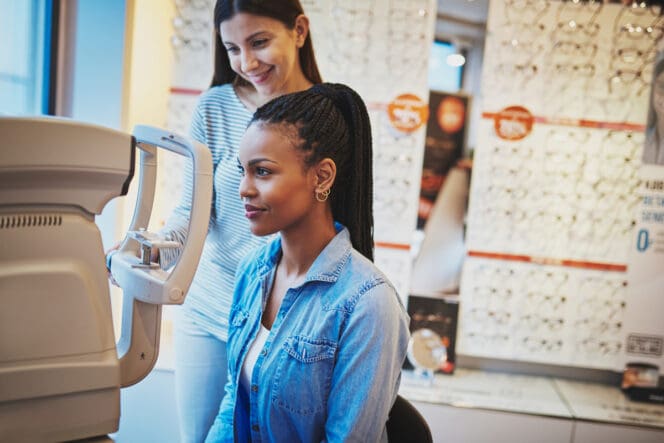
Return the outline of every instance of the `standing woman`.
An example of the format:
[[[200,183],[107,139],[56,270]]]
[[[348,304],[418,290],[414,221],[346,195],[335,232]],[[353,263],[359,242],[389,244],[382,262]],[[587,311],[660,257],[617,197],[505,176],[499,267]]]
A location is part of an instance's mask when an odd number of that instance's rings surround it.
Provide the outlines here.
[[[207,442],[256,441],[291,442],[387,441],[386,421],[397,394],[409,337],[408,317],[392,284],[373,263],[372,168],[371,132],[368,114],[360,97],[347,86],[323,83],[301,92],[281,96],[258,109],[240,144],[239,163],[244,175],[239,189],[252,232],[259,236],[280,235],[247,257],[239,264],[231,314],[228,348],[229,376],[219,414],[207,438]]]
[[[309,32],[309,23],[298,0],[217,0],[214,11],[214,22],[216,34],[214,79],[210,88],[202,95],[194,112],[191,130],[191,136],[211,149],[214,166],[213,195],[210,220],[206,241],[197,271],[183,306],[178,311],[174,334],[176,395],[183,443],[203,441],[219,409],[226,380],[226,345],[228,324],[235,270],[240,259],[265,242],[263,238],[252,236],[242,203],[237,199],[240,176],[237,166],[238,144],[256,108],[279,95],[304,90],[321,81]],[[192,190],[191,170],[186,169],[182,201],[172,214],[162,232],[167,238],[183,242],[187,233],[190,194]],[[176,250],[161,251],[162,266],[168,267],[174,263],[180,252]]]

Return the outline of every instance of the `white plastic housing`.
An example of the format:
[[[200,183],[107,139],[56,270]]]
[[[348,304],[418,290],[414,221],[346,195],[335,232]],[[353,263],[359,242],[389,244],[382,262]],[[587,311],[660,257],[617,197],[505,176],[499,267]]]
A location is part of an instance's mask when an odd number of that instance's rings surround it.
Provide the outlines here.
[[[136,137],[106,128],[59,118],[26,118],[0,117],[0,442],[66,441],[108,434],[118,429],[120,410],[120,388],[140,381],[152,369],[158,353],[161,303],[182,303],[197,266],[208,226],[212,184],[211,157],[208,148],[157,128],[136,127]],[[133,176],[135,149],[141,147],[141,173],[139,194],[131,230],[138,230],[148,225],[155,188],[157,146],[192,157],[195,169],[193,201],[188,237],[179,261],[171,273],[131,267],[137,260],[138,242],[127,239],[112,261],[113,274],[124,292],[124,308],[121,339],[115,344],[106,263],[100,233],[93,219],[113,197],[124,195]]]

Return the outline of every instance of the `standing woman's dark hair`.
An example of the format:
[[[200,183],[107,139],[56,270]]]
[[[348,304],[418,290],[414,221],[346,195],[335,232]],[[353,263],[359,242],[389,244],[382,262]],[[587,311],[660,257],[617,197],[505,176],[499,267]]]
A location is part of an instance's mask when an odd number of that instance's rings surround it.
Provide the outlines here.
[[[216,86],[234,82],[242,87],[250,84],[239,76],[232,70],[226,49],[222,43],[219,30],[222,22],[230,19],[236,14],[241,12],[271,18],[280,21],[290,30],[294,29],[296,17],[305,13],[299,0],[217,0],[214,10],[215,44],[214,65],[214,72],[211,86]],[[307,79],[313,83],[321,83],[322,79],[315,58],[311,36],[309,32],[299,53],[299,59],[302,70]]]
[[[254,115],[252,122],[264,122],[268,124],[286,123],[295,125],[298,129],[301,142],[298,148],[305,153],[305,165],[310,166],[326,158],[332,159],[338,168],[335,182],[331,189],[330,198],[333,219],[348,227],[353,247],[369,259],[373,261],[373,218],[372,205],[373,199],[371,126],[366,107],[360,96],[349,87],[339,84],[321,83],[307,90],[279,97],[258,108]]]

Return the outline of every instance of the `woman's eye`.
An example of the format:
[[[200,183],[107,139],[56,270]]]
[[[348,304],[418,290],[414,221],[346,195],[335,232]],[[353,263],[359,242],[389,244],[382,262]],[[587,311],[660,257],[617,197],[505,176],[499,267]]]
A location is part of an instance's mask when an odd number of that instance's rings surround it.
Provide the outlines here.
[[[226,47],[226,51],[231,54],[234,54],[238,52],[240,50],[236,47],[232,46],[230,47]]]
[[[240,176],[244,177],[245,173],[245,169],[239,163],[237,166]]]
[[[260,167],[257,167],[256,170],[256,175],[261,176],[265,176],[270,174],[270,172],[268,169]]]
[[[256,48],[258,48],[262,47],[266,45],[268,41],[267,39],[257,39],[252,42],[252,46]]]

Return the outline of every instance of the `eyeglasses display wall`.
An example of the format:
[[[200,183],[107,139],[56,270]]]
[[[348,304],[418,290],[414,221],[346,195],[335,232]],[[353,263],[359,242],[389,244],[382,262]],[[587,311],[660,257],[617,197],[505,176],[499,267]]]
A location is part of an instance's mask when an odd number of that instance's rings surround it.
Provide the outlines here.
[[[661,37],[663,27],[658,7],[648,7],[642,2],[635,2],[630,6],[610,4],[597,0],[506,0],[490,4],[482,87],[483,108],[487,110],[497,110],[509,103],[526,103],[533,114],[552,118],[581,119],[608,122],[644,122],[647,113],[648,95],[657,40]]]
[[[213,11],[215,0],[172,0],[175,7],[175,14],[172,20],[172,34],[170,43],[173,51],[173,56],[172,83],[174,87],[187,90],[202,91],[208,87],[212,78],[214,59],[214,36]]]
[[[653,62],[663,23],[657,8],[634,2],[632,7],[598,1],[509,0],[490,3],[481,99],[485,117],[479,126],[478,142],[474,157],[468,217],[467,244],[469,252],[462,275],[459,353],[478,356],[599,369],[619,369],[624,348],[624,320],[630,304],[626,272],[641,184],[639,178]],[[499,124],[495,114],[514,104],[529,110],[534,119],[529,133],[511,140],[500,135]]]
[[[627,287],[624,273],[578,269],[559,266],[544,266],[537,264],[489,259],[471,258],[466,263],[462,285],[461,315],[463,326],[457,338],[465,354],[565,365],[613,369],[622,348],[622,335],[625,311],[627,307]]]
[[[399,93],[408,92],[424,97],[428,96],[428,60],[433,37],[436,9],[436,0],[303,0],[302,4],[305,12],[312,20],[312,35],[319,65],[326,81],[345,81],[360,93],[368,103],[387,103]]]
[[[625,264],[631,240],[633,219],[639,199],[637,192],[639,184],[638,169],[645,135],[640,131],[580,128],[571,126],[535,124],[530,135],[521,141],[502,140],[493,133],[493,122],[486,119],[480,122],[479,148],[473,164],[470,213],[467,240],[469,249],[485,250],[550,258]]]
[[[311,30],[318,63],[324,80],[349,84],[363,97],[370,111],[374,148],[374,212],[376,241],[409,245],[416,227],[418,197],[424,147],[425,125],[408,132],[397,130],[388,116],[387,107],[397,96],[408,93],[428,101],[428,63],[436,14],[436,2],[432,0],[310,0],[301,2],[311,21]],[[410,256],[406,254],[403,266],[410,267]]]

